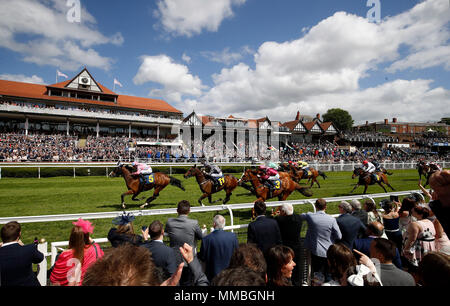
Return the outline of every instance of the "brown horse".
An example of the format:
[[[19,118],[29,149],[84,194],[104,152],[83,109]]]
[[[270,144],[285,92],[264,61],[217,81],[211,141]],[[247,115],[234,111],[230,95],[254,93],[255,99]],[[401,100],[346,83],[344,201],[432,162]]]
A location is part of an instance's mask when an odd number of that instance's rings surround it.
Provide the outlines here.
[[[153,182],[149,183],[141,182],[140,178],[130,174],[135,170],[131,166],[118,163],[117,167],[108,175],[113,177],[122,176],[125,180],[128,191],[121,195],[122,206],[125,210],[125,204],[124,197],[127,195],[133,195],[132,198],[133,201],[139,201],[143,199],[136,199],[137,196],[142,192],[150,190],[154,188],[153,196],[149,197],[144,204],[140,206],[141,209],[146,207],[151,202],[156,199],[161,191],[169,184],[177,187],[185,191],[185,190],[180,181],[177,179],[160,172],[153,173]]]
[[[350,193],[353,193],[354,190],[361,185],[365,186],[364,190],[364,194],[365,194],[369,185],[374,185],[375,183],[379,185],[383,188],[384,192],[387,192],[386,188],[382,185],[384,184],[388,186],[394,191],[394,189],[389,183],[386,175],[382,172],[376,172],[377,176],[378,174],[378,179],[375,180],[371,174],[367,173],[364,169],[360,168],[355,168],[353,172],[352,179],[353,179],[358,176],[359,176],[359,180],[357,184],[355,186]]]
[[[311,191],[310,193],[309,188],[301,186],[290,178],[285,176],[280,178],[281,183],[278,189],[274,190],[270,195],[270,189],[261,182],[258,176],[259,175],[258,170],[254,169],[247,169],[242,175],[239,181],[239,185],[243,184],[242,183],[250,181],[255,192],[257,199],[260,200],[265,201],[270,198],[278,197],[279,201],[285,201],[292,192],[297,191],[308,197],[312,196]]]
[[[207,197],[209,201],[209,205],[223,200],[219,199],[213,202],[212,199],[212,194],[216,193],[222,190],[224,190],[226,194],[223,204],[225,204],[229,201],[233,191],[238,185],[237,179],[231,175],[224,175],[221,186],[216,187],[214,183],[211,179],[207,179],[204,174],[202,170],[195,165],[192,167],[184,174],[184,178],[187,179],[191,177],[195,177],[199,186],[201,191],[203,192],[202,196],[198,200],[199,204],[204,205],[202,200]]]
[[[423,161],[419,161],[417,164],[417,167],[419,175],[419,179],[421,182],[421,177],[422,175],[425,176],[426,180],[425,184],[422,186],[424,187],[428,185],[429,183],[429,179],[433,173],[439,170],[435,164],[432,164],[430,165]]]
[[[309,171],[295,167],[294,165],[287,164],[283,164],[280,168],[280,169],[285,171],[290,174],[291,178],[296,182],[299,183],[303,179],[308,179],[308,184],[311,180],[311,184],[310,187],[313,187],[314,182],[315,183],[317,184],[319,188],[321,187],[319,182],[317,181],[318,176],[322,176],[325,180],[327,178],[326,174],[323,172],[312,167],[308,167]]]

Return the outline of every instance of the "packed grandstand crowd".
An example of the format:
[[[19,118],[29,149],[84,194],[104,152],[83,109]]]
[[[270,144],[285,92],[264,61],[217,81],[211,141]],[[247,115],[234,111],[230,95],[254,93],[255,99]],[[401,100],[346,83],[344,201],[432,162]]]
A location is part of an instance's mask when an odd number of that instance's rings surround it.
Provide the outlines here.
[[[195,161],[202,157],[207,157],[214,161],[239,162],[254,160],[259,160],[263,161],[271,158],[270,152],[271,146],[254,143],[250,146],[249,143],[228,146],[224,143],[207,145],[201,142],[194,142],[190,151],[185,144],[178,146],[162,146],[157,142],[166,142],[170,143],[179,140],[149,137],[134,137],[130,139],[126,136],[87,136],[82,143],[81,137],[73,136],[68,136],[63,133],[57,134],[30,133],[26,135],[22,132],[7,132],[3,131],[0,135],[0,162],[71,162],[75,161],[88,162],[109,162],[127,159],[133,160],[137,159],[152,162],[190,162]],[[347,146],[340,146],[326,141],[321,143],[280,143],[279,154],[279,160],[283,161],[300,159],[308,162],[325,163],[357,162],[367,158],[375,159],[379,162],[409,162],[425,158],[431,161],[450,161],[450,152],[443,154],[435,154],[430,147],[412,148],[406,148],[390,147],[386,148],[374,147],[360,147],[354,150]],[[154,142],[154,145],[135,145],[139,142]]]

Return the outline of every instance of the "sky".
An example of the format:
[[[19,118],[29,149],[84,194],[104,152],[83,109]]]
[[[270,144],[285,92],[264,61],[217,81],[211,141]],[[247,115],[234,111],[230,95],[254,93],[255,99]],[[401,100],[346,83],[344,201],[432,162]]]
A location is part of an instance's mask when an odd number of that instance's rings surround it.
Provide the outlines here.
[[[450,0],[444,0],[201,0],[134,0],[130,1],[102,0],[0,0],[0,79],[51,85],[55,83],[57,70],[72,78],[85,67],[98,82],[113,90],[115,77],[122,85],[115,88],[116,93],[164,100],[188,115],[193,111],[200,115],[252,118],[268,117],[272,120],[284,122],[294,120],[297,111],[304,115],[324,114],[330,108],[341,108],[350,112],[356,124],[396,118],[400,121],[435,122],[450,115]]]

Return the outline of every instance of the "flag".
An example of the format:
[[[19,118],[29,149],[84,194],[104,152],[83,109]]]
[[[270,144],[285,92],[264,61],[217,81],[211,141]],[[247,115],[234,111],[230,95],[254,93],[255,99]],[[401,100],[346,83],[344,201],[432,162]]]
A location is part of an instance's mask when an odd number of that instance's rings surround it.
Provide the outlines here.
[[[57,71],[57,76],[60,77],[65,77],[67,80],[68,76],[58,70]]]
[[[118,86],[123,87],[121,83],[115,78],[114,81],[114,85],[120,85]]]

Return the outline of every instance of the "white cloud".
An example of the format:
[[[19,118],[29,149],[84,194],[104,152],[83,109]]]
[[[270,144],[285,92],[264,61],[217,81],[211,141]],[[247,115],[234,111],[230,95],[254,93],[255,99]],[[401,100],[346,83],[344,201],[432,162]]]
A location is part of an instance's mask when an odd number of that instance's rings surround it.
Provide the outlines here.
[[[1,80],[7,80],[12,81],[29,83],[38,84],[45,84],[43,79],[41,77],[34,75],[31,76],[31,77],[23,75],[24,74],[1,74],[0,77]]]
[[[346,109],[353,115],[355,120],[379,120],[388,114],[408,120],[432,120],[442,118],[442,110],[447,110],[450,102],[449,90],[442,88],[432,88],[432,80],[398,80],[372,88],[362,90],[359,86],[360,81],[382,65],[391,65],[389,71],[402,70],[408,68],[420,69],[430,67],[443,66],[448,69],[450,62],[448,45],[449,33],[448,23],[450,19],[448,12],[448,0],[428,0],[418,4],[412,9],[396,16],[387,18],[379,24],[371,23],[365,18],[339,11],[303,32],[301,38],[283,42],[266,42],[261,45],[254,56],[255,68],[241,62],[223,70],[213,76],[214,86],[198,98],[188,100],[187,107],[195,105],[198,112],[215,115],[226,115],[230,114],[252,118],[267,115],[276,120],[293,120],[298,107],[305,114],[325,113],[328,108],[339,107]],[[406,57],[400,54],[400,47],[408,49]]]
[[[154,15],[159,18],[162,28],[167,32],[177,36],[184,36],[191,37],[194,35],[199,34],[204,30],[212,32],[216,32],[224,19],[232,17],[233,13],[232,7],[244,4],[247,0],[188,0],[158,0],[157,4],[158,8]]]
[[[103,44],[122,45],[124,41],[122,34],[117,32],[109,38],[95,28],[95,18],[82,7],[81,16],[81,23],[70,23],[67,19],[67,12],[69,8],[65,6],[66,0],[16,0],[12,1],[0,0],[0,46],[21,54],[25,61],[43,65],[54,65],[69,70],[76,70],[81,66],[89,64],[91,66],[109,70],[112,62],[110,58],[101,56],[92,47]],[[19,37],[23,34],[30,36],[27,42],[22,42]]]
[[[248,47],[249,46],[244,46],[241,50],[240,52],[230,52],[230,48],[228,47],[224,48],[224,50],[220,51],[203,51],[202,50],[201,55],[209,60],[214,62],[221,63],[228,66],[229,65],[234,64],[238,62],[243,59],[244,55],[253,53],[255,52]]]
[[[158,55],[156,56],[141,56],[142,63],[136,75],[133,80],[134,84],[141,85],[150,82],[161,84],[164,88],[160,89],[155,89],[150,92],[150,95],[155,96],[163,96],[170,101],[180,102],[183,95],[198,97],[202,94],[202,90],[206,88],[198,77],[190,74],[187,66],[173,62],[173,59],[165,55]]]
[[[191,56],[190,58],[187,54],[183,53],[182,58],[183,61],[187,63],[190,63],[191,61]]]

